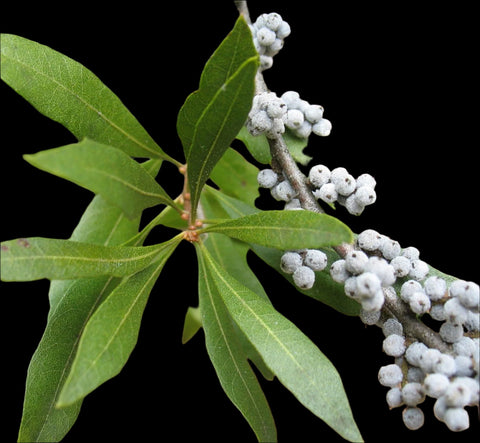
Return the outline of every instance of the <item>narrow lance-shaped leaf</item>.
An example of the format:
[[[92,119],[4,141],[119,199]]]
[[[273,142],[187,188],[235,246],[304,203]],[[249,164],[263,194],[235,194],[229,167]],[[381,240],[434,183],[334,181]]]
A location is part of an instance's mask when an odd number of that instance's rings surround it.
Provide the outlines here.
[[[226,37],[208,60],[202,72],[198,91],[191,93],[178,113],[177,126],[178,134],[182,142],[185,158],[188,159],[193,141],[197,123],[205,109],[219,90],[237,71],[246,60],[257,55],[253,42],[251,32],[244,18],[240,16],[231,32]]]
[[[192,218],[194,220],[201,190],[212,170],[245,122],[252,103],[254,91],[254,80],[258,65],[258,54],[253,44],[250,30],[244,18],[240,16],[233,29],[208,61],[202,73],[199,90],[190,95],[180,110],[177,121],[177,130],[183,146],[188,166],[187,170],[192,201]]]
[[[12,34],[1,34],[1,78],[43,114],[63,125],[73,133],[78,140],[88,137],[102,143],[110,145],[122,150],[128,154],[137,157],[172,159],[158,146],[116,95],[101,82],[99,78],[81,64],[42,44]]]
[[[18,438],[18,442],[47,441],[60,441],[75,422],[81,407],[82,399],[67,407],[60,409],[55,408],[57,397],[73,362],[79,339],[88,319],[108,294],[121,279],[113,277],[99,277],[88,279],[51,281],[49,293],[50,307],[46,329],[29,365],[27,376],[22,418]],[[120,245],[135,235],[138,230],[140,215],[134,220],[129,220],[119,208],[105,201],[101,196],[97,195],[87,208],[72,235],[71,240],[103,245]],[[155,159],[141,164],[153,177],[157,174],[162,161]],[[45,377],[47,371],[49,376]]]
[[[110,275],[120,277],[132,274],[141,270],[157,260],[161,248],[157,245],[141,247],[104,246],[66,240],[52,239],[37,237],[12,240],[1,243],[1,277],[3,281],[31,281],[41,279],[62,280]]]
[[[264,211],[209,226],[203,232],[218,232],[243,241],[285,250],[303,248],[317,248],[335,245],[353,241],[353,235],[349,228],[337,219],[328,215],[315,213],[308,211],[284,211],[275,210],[271,211]]]
[[[211,172],[226,150],[245,121],[251,106],[254,90],[254,79],[258,64],[256,56],[245,62],[239,69],[218,91],[202,114],[197,123],[191,150],[187,159],[187,170],[191,194],[192,210],[192,218],[195,218],[195,213],[201,191]]]
[[[163,189],[147,171],[138,163],[122,151],[89,139],[86,139],[78,143],[48,150],[42,151],[32,155],[23,156],[29,163],[38,168],[73,182],[96,193],[101,195],[108,201],[118,206],[131,218],[136,217],[145,208],[160,204],[177,206]]]
[[[276,430],[273,418],[266,399],[255,375],[248,363],[247,358],[233,326],[232,321],[219,294],[209,268],[201,251],[197,248],[199,264],[199,299],[207,350],[221,384],[226,394],[247,420],[255,433],[259,441],[271,442],[276,440]]]
[[[137,341],[142,315],[150,293],[162,269],[169,257],[181,240],[181,235],[161,244],[158,261],[145,269],[135,274],[124,278],[88,320],[79,343],[76,356],[57,402],[57,407],[67,406],[78,401],[106,381],[119,373],[127,361]]]
[[[204,261],[229,313],[261,355],[267,365],[278,378],[297,398],[305,406],[347,440],[357,442],[363,441],[355,422],[339,375],[335,368],[327,358],[310,339],[303,334],[296,326],[280,314],[267,302],[233,278],[219,266],[204,247],[200,246]]]

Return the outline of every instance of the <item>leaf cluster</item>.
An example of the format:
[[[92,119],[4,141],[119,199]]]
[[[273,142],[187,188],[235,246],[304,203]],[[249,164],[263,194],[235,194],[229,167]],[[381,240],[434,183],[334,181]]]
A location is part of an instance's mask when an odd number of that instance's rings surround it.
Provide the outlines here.
[[[350,229],[334,217],[305,211],[261,211],[253,205],[258,194],[256,182],[257,168],[229,146],[237,136],[261,164],[270,161],[265,144],[246,135],[243,127],[253,99],[258,58],[247,23],[242,16],[205,65],[198,90],[189,95],[178,114],[177,131],[183,146],[185,164],[164,152],[117,97],[87,68],[50,48],[15,35],[1,35],[2,79],[40,112],[67,127],[79,142],[23,156],[31,165],[83,187],[96,194],[69,239],[22,238],[1,242],[2,281],[50,280],[50,307],[45,332],[29,365],[19,441],[61,441],[76,420],[84,397],[122,370],[136,344],[146,303],[167,261],[182,240],[193,243],[198,265],[198,306],[192,306],[186,314],[183,341],[187,341],[203,327],[207,351],[225,393],[249,423],[259,441],[276,441],[276,429],[270,409],[252,365],[267,379],[277,378],[302,404],[349,441],[361,441],[341,380],[333,364],[307,336],[274,308],[260,282],[247,263],[246,256],[250,250],[278,271],[279,255],[286,249],[321,248],[334,256],[333,246],[354,240]],[[320,275],[309,295],[349,315],[357,315],[358,309],[326,275]],[[183,193],[171,197],[161,185],[163,161],[175,165],[184,180]],[[151,231],[159,225],[177,230],[166,242],[143,246]],[[140,230],[140,220],[145,209],[160,207],[156,215]],[[296,142],[298,156],[302,155],[303,144]],[[210,179],[218,189],[206,184]]]

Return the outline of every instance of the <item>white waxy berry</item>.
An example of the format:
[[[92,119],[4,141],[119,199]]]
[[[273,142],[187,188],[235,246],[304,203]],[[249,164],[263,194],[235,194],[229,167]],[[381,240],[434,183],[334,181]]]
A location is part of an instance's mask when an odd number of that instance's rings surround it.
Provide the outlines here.
[[[265,18],[264,21],[264,25],[270,29],[276,32],[283,22],[281,15],[277,13],[273,12],[274,13],[268,13]]]
[[[436,349],[426,349],[421,355],[419,359],[419,367],[426,373],[430,373],[434,372],[434,368],[437,361],[441,357],[441,352]]]
[[[450,383],[449,379],[446,375],[438,373],[431,373],[426,376],[423,383],[426,394],[430,397],[434,398],[438,398],[444,395]]]
[[[376,185],[376,181],[373,176],[367,173],[363,173],[365,174],[362,174],[356,179],[357,189],[361,187],[366,186],[372,189],[375,189]]]
[[[448,322],[444,322],[440,328],[439,333],[443,340],[448,343],[454,343],[460,340],[463,335],[463,329],[462,325]]]
[[[396,357],[400,357],[404,354],[406,349],[405,342],[405,337],[396,334],[392,334],[388,336],[383,340],[382,348],[385,353],[390,356]]]
[[[396,277],[399,278],[407,276],[410,271],[411,267],[411,263],[409,259],[403,256],[398,256],[393,258],[390,262],[390,263],[394,268]]]
[[[403,326],[397,319],[393,318],[389,318],[383,323],[382,328],[383,333],[386,337],[392,334],[403,335]]]
[[[344,286],[344,291],[347,296],[351,298],[356,298],[359,296],[356,281],[357,277],[355,276],[351,276],[345,281]]]
[[[474,370],[473,363],[471,357],[468,357],[463,355],[459,355],[455,357],[455,375],[458,376],[462,376],[469,377],[473,376],[475,372]]]
[[[427,263],[419,259],[415,260],[413,260],[411,264],[411,269],[409,273],[409,277],[414,279],[417,280],[423,280],[427,275],[429,271],[429,268]]]
[[[360,320],[365,324],[368,325],[373,325],[377,323],[380,319],[381,315],[381,311],[380,310],[376,311],[366,311],[362,308],[359,315]]]
[[[480,301],[480,288],[476,283],[463,281],[464,280],[458,280],[453,282],[450,288],[450,293],[452,297],[456,297],[461,301],[462,305],[469,309],[478,309]]]
[[[271,189],[272,188],[278,183],[278,174],[271,169],[266,169],[259,171],[259,172],[257,176],[257,181],[260,187],[265,188]]]
[[[361,303],[362,309],[363,309],[368,312],[381,310],[385,301],[385,298],[383,290],[380,290],[375,293],[373,297],[366,297],[361,299]]]
[[[287,107],[283,101],[277,98],[276,99],[269,102],[268,103],[266,109],[268,115],[273,119],[277,118],[281,118],[285,115],[287,111]]]
[[[315,280],[315,273],[310,267],[306,266],[301,266],[297,268],[293,274],[293,279],[296,286],[304,290],[312,288],[314,284]]]
[[[285,210],[303,210],[300,200],[297,198],[295,198],[285,204],[284,209]]]
[[[313,186],[316,188],[320,188],[323,185],[329,182],[330,178],[331,172],[328,167],[320,164],[314,166],[310,169],[308,177],[311,184]]]
[[[310,135],[312,131],[312,124],[309,122],[305,120],[299,127],[295,129],[295,135],[300,138],[308,138]]]
[[[287,105],[288,109],[295,109],[299,105],[300,101],[301,100],[298,92],[294,91],[286,91],[286,92],[282,94],[281,98],[283,102]]]
[[[300,254],[292,251],[288,251],[283,254],[281,258],[280,266],[283,272],[289,274],[293,274],[297,268],[303,265],[303,260]]]
[[[466,410],[462,408],[448,408],[445,413],[444,418],[445,423],[450,430],[454,432],[458,432],[463,431],[469,428],[469,416]]]
[[[402,250],[401,255],[407,257],[410,261],[417,260],[419,259],[420,253],[418,249],[412,246],[408,247],[407,247]]]
[[[369,258],[367,265],[366,263],[365,272],[372,272],[377,275],[380,279],[384,287],[390,286],[394,284],[396,279],[395,274],[395,270],[384,258],[373,256]]]
[[[415,406],[421,403],[425,400],[425,395],[424,390],[422,384],[415,382],[407,383],[402,389],[402,398],[405,404],[409,406]]]
[[[362,297],[374,298],[378,291],[381,291],[381,282],[377,275],[370,272],[365,272],[361,274],[356,278],[357,294]]]
[[[467,321],[468,315],[468,310],[463,306],[458,298],[450,298],[444,305],[444,309],[446,320],[452,323],[457,324],[463,324]]]
[[[436,373],[443,374],[447,376],[453,376],[456,371],[455,359],[451,356],[446,354],[441,354],[435,363],[432,370]]]
[[[356,182],[354,177],[350,174],[348,172],[345,168],[339,167],[331,171],[331,175],[330,179],[332,183],[334,183],[336,189],[339,194],[346,196],[350,195],[355,190],[356,186]]]
[[[288,180],[284,180],[276,185],[271,189],[271,193],[274,198],[278,201],[283,201],[288,202],[298,195]]]
[[[338,198],[338,194],[335,188],[334,184],[329,182],[321,186],[321,188],[314,191],[313,192],[313,196],[314,194],[315,198],[320,199],[325,202],[330,204],[335,202]]]
[[[254,113],[250,118],[250,125],[255,133],[259,134],[265,132],[271,129],[272,125],[272,121],[265,110],[260,110]]]
[[[265,26],[257,30],[256,37],[259,43],[263,46],[268,46],[272,44],[275,40],[277,37],[276,38],[276,33],[272,30]]]
[[[321,120],[316,123],[312,126],[312,131],[315,135],[322,136],[327,136],[331,133],[332,127],[332,125],[330,121],[324,118],[321,119]]]
[[[322,119],[324,110],[322,106],[318,105],[311,105],[309,104],[304,111],[305,117],[309,122],[313,124],[318,122]]]
[[[269,69],[273,66],[273,57],[268,55],[260,55],[260,65],[259,70],[262,71]]]
[[[300,128],[304,121],[304,113],[297,109],[289,109],[286,114],[286,118],[285,123],[288,128],[292,129],[296,129]]]
[[[446,404],[450,407],[463,407],[469,404],[471,400],[471,390],[472,384],[465,382],[464,376],[451,382],[446,390],[445,395]]]
[[[368,262],[369,258],[365,252],[358,250],[351,250],[346,254],[345,259],[346,270],[353,274],[357,275],[363,273]]]
[[[432,276],[427,278],[423,284],[425,292],[429,297],[433,301],[437,301],[442,299],[445,295],[447,291],[447,285],[444,279],[437,276]]]
[[[403,374],[401,369],[398,365],[394,364],[388,364],[390,365],[382,366],[379,370],[378,375],[378,379],[381,385],[393,388],[403,381]]]
[[[360,204],[358,200],[356,198],[355,194],[351,194],[345,199],[344,203],[343,203],[349,213],[353,215],[358,216],[362,213],[365,207],[364,205]],[[340,203],[340,198],[339,201]]]
[[[431,306],[431,302],[428,296],[423,292],[414,292],[409,300],[409,305],[411,310],[417,315],[421,315],[429,311]]]
[[[473,339],[469,337],[465,336],[460,339],[460,340],[453,344],[453,348],[455,352],[456,355],[471,357],[474,353],[477,346],[477,345]]]
[[[354,195],[355,195],[355,199],[359,205],[363,206],[367,206],[372,204],[375,203],[376,199],[376,193],[374,189],[372,187],[368,186],[360,186],[362,187],[357,187],[357,188]]]
[[[400,388],[396,387],[390,389],[389,390],[386,395],[386,400],[389,407],[391,409],[401,406],[404,404],[402,399],[401,390]]]
[[[344,258],[336,261],[331,265],[330,270],[330,274],[333,280],[338,283],[345,283],[347,279],[352,275],[346,270],[345,262]]]
[[[376,231],[372,229],[368,229],[358,234],[357,242],[360,248],[366,251],[373,251],[379,248],[382,241],[382,236]]]
[[[401,247],[397,240],[393,240],[388,237],[384,236],[381,244],[379,249],[382,254],[387,260],[391,260],[396,257],[400,255],[401,251]]]
[[[282,21],[282,22],[278,28],[277,27],[276,32],[277,38],[282,39],[283,39],[289,36],[291,32],[291,30],[290,26],[286,21]]]
[[[413,342],[407,349],[405,355],[405,357],[408,363],[415,366],[420,367],[420,359],[423,354],[428,350],[428,347],[424,344],[420,342]]]
[[[444,305],[442,304],[434,304],[431,308],[429,312],[429,315],[435,320],[440,321],[444,321],[447,319],[446,318],[444,310]]]
[[[323,252],[319,250],[311,249],[307,249],[305,253],[304,260],[304,264],[309,267],[314,271],[320,271],[326,268],[327,264],[327,255]]]
[[[400,296],[401,298],[404,302],[409,303],[410,299],[414,293],[423,291],[422,285],[418,282],[415,280],[408,280],[402,284],[400,291]]]
[[[402,412],[402,419],[407,429],[412,430],[416,430],[420,429],[423,425],[425,420],[423,411],[417,407],[406,407]]]
[[[277,36],[276,40],[270,45],[265,48],[265,54],[273,57],[274,56],[283,48],[284,44],[284,40],[280,38]]]

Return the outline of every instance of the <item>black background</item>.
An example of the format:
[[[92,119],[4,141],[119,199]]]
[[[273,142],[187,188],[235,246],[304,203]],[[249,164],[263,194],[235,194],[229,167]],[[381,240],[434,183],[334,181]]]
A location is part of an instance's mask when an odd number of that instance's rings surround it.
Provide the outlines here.
[[[344,166],[355,176],[367,171],[377,179],[378,201],[357,219],[340,208],[336,214],[357,232],[371,227],[398,240],[402,246],[414,245],[420,249],[422,258],[439,269],[463,279],[478,281],[477,263],[478,149],[478,110],[473,97],[474,73],[473,7],[447,3],[391,2],[373,5],[362,2],[251,2],[252,18],[264,12],[278,11],[291,25],[292,33],[265,78],[269,87],[280,95],[288,89],[298,90],[303,98],[325,107],[325,117],[333,122],[333,132],[326,138],[311,136],[307,153],[328,167]],[[203,64],[232,27],[237,15],[233,2],[136,2],[130,3],[26,4],[8,8],[2,5],[1,30],[41,42],[86,65],[115,92],[166,152],[182,161],[181,146],[175,132],[176,115],[187,95],[197,88]],[[64,442],[111,441],[129,437],[138,441],[256,441],[253,432],[222,391],[205,351],[202,332],[186,345],[180,343],[184,316],[188,305],[196,305],[197,274],[192,246],[183,243],[170,260],[147,305],[137,346],[123,372],[86,398],[79,418]],[[420,431],[407,431],[402,424],[400,408],[389,412],[384,399],[387,389],[377,384],[378,367],[391,362],[381,351],[382,333],[374,327],[365,328],[357,318],[347,318],[286,286],[269,268],[250,258],[275,306],[314,340],[340,371],[358,425],[367,443],[396,438],[419,442],[438,434],[446,441],[470,441],[479,429],[476,412],[471,409],[471,430],[453,435],[431,415],[432,402],[423,405],[427,423]],[[76,142],[67,130],[41,115],[2,82],[1,87],[1,239],[34,236],[68,238],[93,195],[72,184],[37,170],[21,159],[24,154]],[[2,366],[4,387],[3,441],[15,441],[20,419],[27,366],[44,329],[48,308],[47,281],[2,284],[3,338]],[[262,382],[276,421],[280,441],[341,441],[338,436],[294,399],[278,382]],[[162,169],[161,184],[175,196],[181,187],[172,169]],[[274,206],[264,193],[258,204]]]

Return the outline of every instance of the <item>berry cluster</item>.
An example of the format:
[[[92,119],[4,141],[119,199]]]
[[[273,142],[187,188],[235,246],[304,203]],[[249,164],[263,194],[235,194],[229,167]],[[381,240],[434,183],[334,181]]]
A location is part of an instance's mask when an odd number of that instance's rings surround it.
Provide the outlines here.
[[[313,105],[304,100],[300,99],[299,94],[294,91],[287,91],[279,98],[274,92],[265,92],[258,94],[254,97],[253,104],[248,116],[246,126],[250,133],[255,136],[263,134],[271,138],[284,133],[286,127],[290,129],[294,135],[300,138],[308,138],[311,133],[321,136],[325,136],[329,135],[332,126],[329,120],[323,118],[323,108],[319,105]]]
[[[273,64],[273,58],[283,47],[285,38],[290,34],[291,30],[289,24],[277,13],[261,14],[251,26],[254,44],[260,56],[260,70],[265,70],[270,68]]]
[[[308,176],[311,185],[314,189],[313,193],[316,198],[330,204],[337,202],[346,208],[352,215],[360,215],[366,206],[373,204],[376,200],[376,194],[375,190],[376,182],[374,178],[369,174],[363,174],[355,179],[344,167],[338,167],[332,170],[323,165],[315,165],[310,170]]]
[[[261,135],[263,134],[270,138],[285,132],[285,121],[287,113],[287,107],[285,103],[272,92],[264,92],[254,96],[252,107],[248,116],[246,126],[250,133],[255,136]]]
[[[280,97],[286,105],[288,110],[285,117],[285,124],[298,138],[308,138],[311,133],[321,136],[327,136],[331,133],[332,126],[331,122],[323,117],[324,108],[320,105],[312,104],[300,98],[299,93],[295,91],[287,91]]]
[[[327,265],[327,257],[325,253],[319,250],[313,249],[302,249],[304,250],[290,251],[285,252],[282,256],[280,265],[283,272],[292,275],[295,285],[301,289],[310,289],[313,287],[315,280],[315,272],[324,270]]]
[[[479,405],[479,339],[463,336],[453,345],[451,353],[443,353],[436,349],[430,348],[418,341],[411,341],[404,336],[402,325],[393,317],[384,322],[382,327],[385,337],[383,344],[383,349],[386,354],[395,357],[395,362],[381,367],[378,373],[378,381],[384,386],[390,388],[386,396],[386,401],[390,409],[405,406],[402,416],[404,423],[408,429],[415,430],[420,428],[424,423],[424,413],[418,406],[425,401],[426,396],[436,399],[433,410],[437,419],[445,423],[449,429],[456,432],[466,430],[469,426],[469,416],[464,407]]]
[[[453,431],[461,431],[469,428],[469,417],[465,407],[479,404],[479,368],[480,290],[476,283],[456,280],[449,284],[445,278],[430,274],[430,267],[419,258],[419,250],[413,247],[401,248],[398,242],[369,228],[357,236],[356,248],[346,254],[345,258],[334,262],[329,269],[332,279],[345,285],[345,293],[362,304],[361,318],[364,323],[381,325],[385,338],[382,345],[384,353],[396,359],[394,363],[381,367],[378,375],[379,383],[390,388],[386,398],[390,408],[405,406],[402,416],[407,429],[419,429],[424,423],[424,413],[418,406],[428,396],[436,399],[434,410],[435,416]],[[434,320],[443,322],[439,328],[439,335],[450,351],[446,353],[427,346],[405,335],[401,322],[381,310],[386,295],[400,298],[417,317],[428,313]]]

